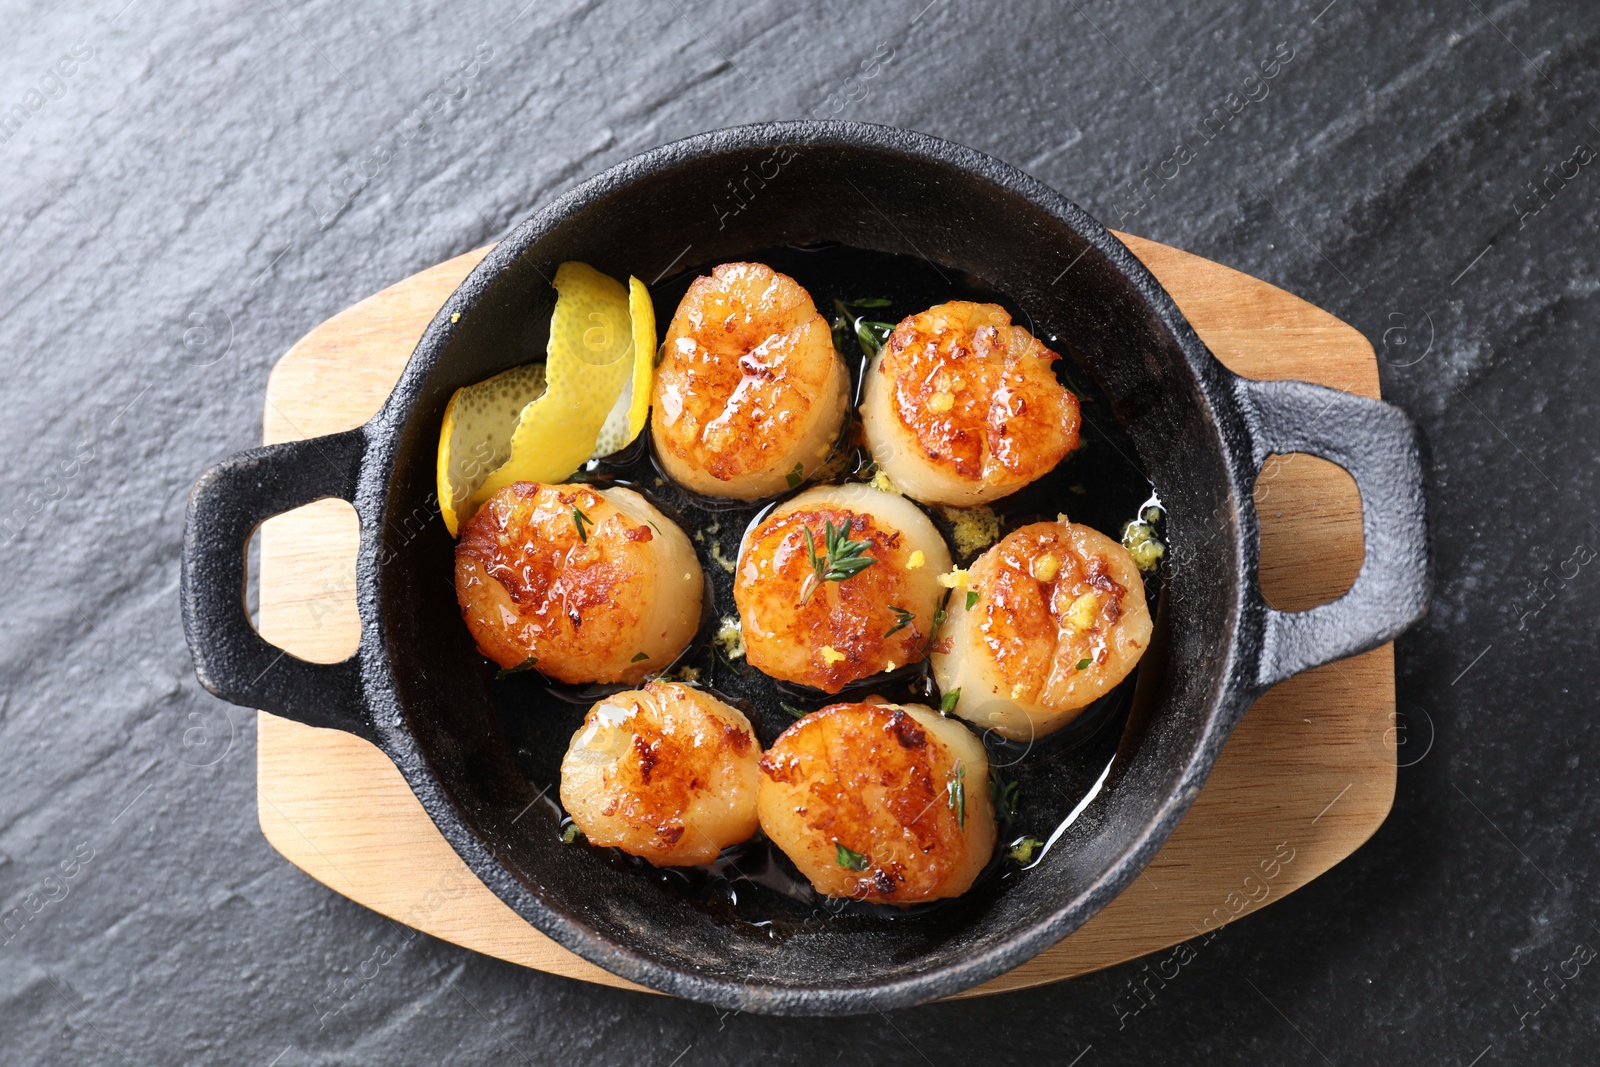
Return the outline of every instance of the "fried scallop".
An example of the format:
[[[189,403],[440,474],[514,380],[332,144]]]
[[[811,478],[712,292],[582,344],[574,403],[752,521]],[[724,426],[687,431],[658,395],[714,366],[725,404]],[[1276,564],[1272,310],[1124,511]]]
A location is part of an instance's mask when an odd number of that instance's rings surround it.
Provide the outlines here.
[[[704,582],[698,561],[686,535],[643,497],[627,488],[594,489],[582,484],[542,484],[519,482],[495,492],[463,528],[456,552],[456,591],[466,624],[482,653],[505,668],[531,666],[552,679],[568,683],[635,683],[668,665],[691,641],[699,625]]]
[[[844,703],[823,708],[788,727],[762,758],[758,808],[762,829],[823,895],[903,905],[959,895],[967,890],[991,858],[996,840],[996,824],[988,783],[988,766],[984,746],[965,726],[920,705]]]
[[[701,690],[677,683],[649,682],[641,689],[619,693],[595,703],[574,735],[561,767],[560,803],[592,844],[617,847],[661,867],[711,862],[723,848],[747,839],[756,832],[760,747],[748,720],[739,710]]]
[[[943,592],[937,578],[952,565],[948,549],[929,518],[906,498],[857,483],[808,489],[772,511],[746,533],[735,570],[734,597],[738,609],[747,662],[772,677],[836,693],[846,684],[924,659],[934,631],[934,616]]]
[[[933,674],[947,701],[957,691],[955,715],[1014,740],[1027,740],[1049,734],[1070,722],[1089,704],[1112,689],[1134,669],[1150,641],[1152,626],[1139,569],[1123,545],[1088,527],[1061,521],[1033,523],[1014,531],[982,555],[967,572],[966,590],[957,589],[932,651]]]
[[[921,502],[968,507],[986,503],[1018,490],[1054,468],[1078,443],[1080,420],[1078,399],[1057,381],[1052,365],[1058,357],[997,305],[954,300],[905,319],[897,325],[867,373],[861,411],[864,431],[875,462],[906,493]]]
[[[653,383],[651,434],[658,460],[668,475],[688,489],[706,495],[751,500],[773,495],[798,485],[826,460],[833,448],[848,405],[849,373],[832,346],[831,331],[807,292],[795,280],[760,263],[725,263],[692,282],[669,325]]]

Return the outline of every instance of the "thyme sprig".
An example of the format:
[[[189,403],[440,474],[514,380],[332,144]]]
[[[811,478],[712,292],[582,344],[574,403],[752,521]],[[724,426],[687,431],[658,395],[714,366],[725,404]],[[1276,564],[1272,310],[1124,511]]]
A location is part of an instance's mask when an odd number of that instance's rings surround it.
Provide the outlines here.
[[[835,300],[836,315],[832,324],[833,343],[837,351],[843,353],[849,338],[853,333],[862,352],[870,358],[875,358],[881,351],[896,324],[868,319],[856,313],[861,310],[887,308],[892,303],[886,297],[859,298],[853,301]]]
[[[890,605],[889,610],[894,613],[896,620],[895,624],[884,634],[885,639],[910,625],[915,619],[915,613],[898,606]]]
[[[824,581],[843,582],[878,561],[864,552],[873,545],[871,541],[856,541],[848,537],[850,527],[847,520],[836,529],[831,520],[825,520],[823,553],[819,556],[810,528],[803,525],[802,530],[808,557],[813,573],[807,577],[802,587],[800,603],[805,605]]]

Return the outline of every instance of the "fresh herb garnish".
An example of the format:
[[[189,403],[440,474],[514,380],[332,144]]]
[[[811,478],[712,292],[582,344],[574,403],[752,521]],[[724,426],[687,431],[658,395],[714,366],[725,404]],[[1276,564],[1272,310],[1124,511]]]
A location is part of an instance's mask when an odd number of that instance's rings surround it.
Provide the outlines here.
[[[1091,664],[1091,659],[1086,657],[1077,661],[1075,668],[1078,671],[1086,670]]]
[[[780,702],[780,708],[792,717],[798,720],[809,714],[806,710],[784,702]]]
[[[856,319],[856,335],[863,352],[870,358],[876,358],[894,330],[894,324],[878,321],[870,321],[863,319]]]
[[[885,639],[910,625],[915,619],[914,613],[898,606],[890,605],[889,610],[895,614],[897,622],[884,634]]]
[[[856,541],[848,538],[850,523],[844,522],[836,530],[831,520],[825,520],[825,547],[822,556],[817,555],[813,536],[808,526],[801,527],[813,572],[803,585],[800,603],[805,604],[824,581],[841,582],[859,573],[876,562],[876,558],[862,554],[873,545],[870,541]]]
[[[965,770],[964,762],[958,759],[955,765],[949,773],[946,789],[947,793],[947,804],[950,809],[957,814],[959,828],[964,831],[966,803],[964,786]]]
[[[595,525],[594,521],[575,505],[572,506],[572,518],[579,537],[583,543],[587,543],[587,532],[585,528],[585,524],[591,527]]]
[[[940,711],[947,714],[953,712],[959,701],[961,693],[961,688],[957,687],[942,695],[940,706]]]
[[[977,590],[970,590],[966,593],[965,606],[966,610],[971,610],[977,602],[980,595]]]
[[[648,660],[650,658],[648,654],[641,651],[632,658],[630,662],[636,663]]]
[[[497,680],[525,672],[534,668],[538,661],[537,656],[530,656],[514,667],[500,669],[495,676]]]
[[[803,470],[803,463],[797,462],[792,470],[785,475],[788,487],[792,489],[798,487],[802,480]]]
[[[855,871],[865,870],[868,865],[868,859],[866,855],[854,851],[841,843],[836,843],[836,857],[838,865],[847,869]]]
[[[1019,839],[1009,847],[1007,854],[1010,858],[1020,864],[1027,864],[1032,860],[1036,851],[1044,846],[1044,842],[1028,835]]]
[[[948,617],[947,606],[952,590],[945,590],[937,606],[933,617],[931,629],[923,649],[924,653],[930,649],[936,638],[939,629]]]
[[[991,798],[995,808],[997,818],[1002,822],[1015,818],[1018,813],[1018,799],[1019,783],[1015,781],[1001,783],[999,779],[991,776],[990,781]]]
[[[870,358],[876,358],[894,328],[894,323],[869,320],[855,313],[859,310],[889,307],[891,302],[886,298],[862,298],[854,301],[835,300],[836,316],[832,324],[833,343],[836,349],[842,353],[850,336],[854,335],[863,353]]]
[[[565,845],[571,845],[584,836],[582,832],[575,823],[569,823],[563,830],[560,837],[561,843]]]

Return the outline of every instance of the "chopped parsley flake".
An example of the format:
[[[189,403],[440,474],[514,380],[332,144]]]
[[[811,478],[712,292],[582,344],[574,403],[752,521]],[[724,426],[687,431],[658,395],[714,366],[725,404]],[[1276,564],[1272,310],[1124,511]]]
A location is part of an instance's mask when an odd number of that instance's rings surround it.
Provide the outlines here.
[[[941,712],[948,714],[954,711],[960,699],[961,690],[959,687],[949,691],[942,696],[940,707]]]
[[[854,851],[841,843],[836,843],[836,856],[838,865],[847,869],[855,871],[861,871],[866,869],[868,865],[868,859],[866,855]]]

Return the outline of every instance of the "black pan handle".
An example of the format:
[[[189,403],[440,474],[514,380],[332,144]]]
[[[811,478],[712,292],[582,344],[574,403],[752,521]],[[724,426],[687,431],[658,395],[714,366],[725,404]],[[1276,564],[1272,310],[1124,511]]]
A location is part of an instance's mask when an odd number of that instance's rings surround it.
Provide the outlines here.
[[[1301,612],[1281,612],[1268,607],[1253,589],[1261,619],[1262,646],[1257,683],[1263,689],[1304,670],[1371,649],[1396,637],[1426,612],[1431,590],[1421,461],[1416,427],[1402,410],[1384,402],[1300,381],[1259,381],[1240,378],[1237,393],[1251,434],[1254,462],[1258,471],[1271,453],[1304,452],[1324,458],[1347,470],[1360,492],[1365,547],[1362,568],[1352,587],[1335,601]]]
[[[323,498],[338,497],[352,502],[366,441],[363,428],[240,452],[206,471],[194,487],[189,500],[182,557],[181,594],[185,631],[199,680],[208,691],[233,703],[265,710],[314,726],[340,729],[372,740],[375,735],[362,695],[359,654],[336,664],[317,664],[298,658],[264,640],[251,624],[245,607],[246,551],[250,535],[265,519]]]

